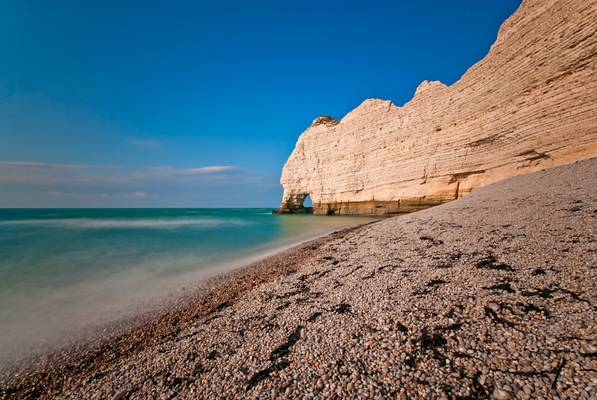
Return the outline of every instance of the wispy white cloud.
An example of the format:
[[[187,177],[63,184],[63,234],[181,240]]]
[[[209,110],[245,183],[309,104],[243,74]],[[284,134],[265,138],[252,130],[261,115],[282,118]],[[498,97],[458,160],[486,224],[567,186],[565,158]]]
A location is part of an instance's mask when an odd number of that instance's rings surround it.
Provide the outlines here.
[[[195,168],[188,170],[188,171],[192,173],[200,174],[211,173],[225,172],[236,171],[238,170],[238,168],[233,166],[207,166],[203,167]]]
[[[216,174],[235,172],[241,172],[241,169],[235,166],[225,165],[215,165],[211,166],[206,166],[190,168],[180,168],[169,166],[150,167],[140,172],[150,175],[153,174],[157,176],[174,176],[193,175]]]
[[[27,170],[35,169],[42,170],[53,170],[66,169],[70,170],[99,169],[113,169],[130,170],[148,175],[155,173],[161,175],[182,175],[205,174],[223,173],[228,172],[240,171],[239,167],[228,165],[213,165],[189,168],[182,168],[167,166],[148,167],[135,169],[120,167],[109,165],[77,164],[68,164],[50,163],[27,161],[0,161],[0,168]]]
[[[73,164],[57,164],[29,161],[0,161],[0,207],[31,205],[41,206],[56,205],[92,205],[96,206],[111,205],[125,206],[154,204],[158,205],[177,204],[192,204],[189,199],[198,199],[199,204],[217,204],[214,199],[237,199],[246,197],[234,195],[227,196],[226,193],[250,193],[255,191],[278,190],[277,177],[256,174],[231,165],[208,165],[183,168],[171,166],[143,167],[138,168],[97,165]],[[23,199],[23,204],[17,199]]]

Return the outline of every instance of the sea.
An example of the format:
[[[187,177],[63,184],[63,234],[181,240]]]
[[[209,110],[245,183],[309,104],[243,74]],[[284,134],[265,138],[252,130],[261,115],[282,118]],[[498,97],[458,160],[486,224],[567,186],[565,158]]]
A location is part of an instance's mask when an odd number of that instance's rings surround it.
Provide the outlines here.
[[[67,344],[84,332],[91,332],[107,324],[151,310],[198,286],[203,279],[232,269],[313,238],[338,230],[372,221],[364,217],[293,215],[273,215],[270,209],[243,208],[235,209],[154,209],[0,209],[0,366],[12,363],[36,353]]]

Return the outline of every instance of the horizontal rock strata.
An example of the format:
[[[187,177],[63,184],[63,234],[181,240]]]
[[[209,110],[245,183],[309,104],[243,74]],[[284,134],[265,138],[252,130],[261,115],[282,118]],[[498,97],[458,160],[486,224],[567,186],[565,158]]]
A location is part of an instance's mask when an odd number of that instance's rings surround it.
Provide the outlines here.
[[[328,116],[320,117],[301,135],[282,172],[281,181],[285,191],[279,212],[304,212],[303,201],[310,194],[315,214],[389,214],[413,211],[455,199],[487,184],[509,177],[597,156],[597,37],[595,25],[597,18],[597,3],[593,1],[571,0],[526,0],[502,26],[496,41],[485,58],[469,69],[459,81],[450,86],[437,82],[423,82],[417,89],[413,99],[401,107],[387,100],[369,99],[338,121]]]

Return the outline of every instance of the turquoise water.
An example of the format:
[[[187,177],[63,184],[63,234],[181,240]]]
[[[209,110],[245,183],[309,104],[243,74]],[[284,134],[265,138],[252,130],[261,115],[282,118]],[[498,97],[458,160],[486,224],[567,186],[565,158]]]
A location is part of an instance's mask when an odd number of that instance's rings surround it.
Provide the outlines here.
[[[61,344],[82,330],[143,311],[186,289],[191,288],[204,277],[242,264],[293,244],[342,228],[367,222],[372,219],[357,217],[319,217],[307,215],[272,215],[270,209],[0,209],[0,335],[0,361],[47,346]]]

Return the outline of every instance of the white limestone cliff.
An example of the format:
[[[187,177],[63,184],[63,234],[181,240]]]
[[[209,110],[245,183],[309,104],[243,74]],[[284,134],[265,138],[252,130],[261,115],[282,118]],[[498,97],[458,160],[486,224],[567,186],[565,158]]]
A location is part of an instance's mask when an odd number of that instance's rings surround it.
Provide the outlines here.
[[[470,68],[454,85],[424,81],[417,89],[412,100],[400,107],[387,100],[369,99],[338,121],[328,116],[318,118],[300,137],[282,172],[281,181],[284,191],[280,212],[303,211],[304,196],[311,195],[315,214],[389,214],[413,211],[457,198],[481,186],[509,177],[597,156],[597,2],[581,0],[525,0],[519,8],[501,27],[497,38],[486,57]]]

